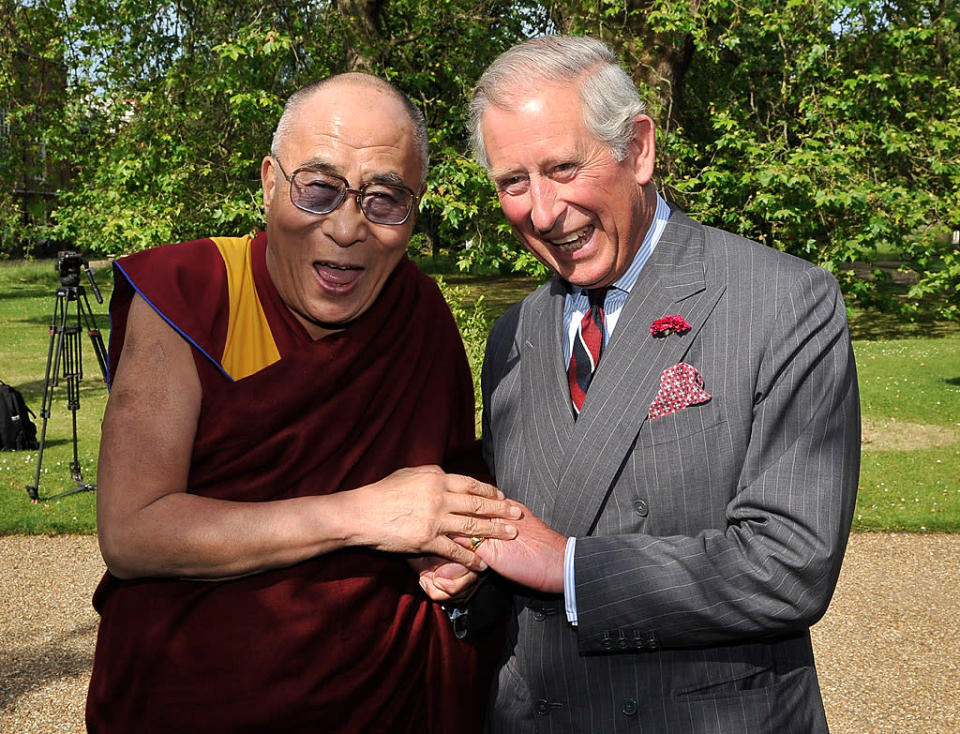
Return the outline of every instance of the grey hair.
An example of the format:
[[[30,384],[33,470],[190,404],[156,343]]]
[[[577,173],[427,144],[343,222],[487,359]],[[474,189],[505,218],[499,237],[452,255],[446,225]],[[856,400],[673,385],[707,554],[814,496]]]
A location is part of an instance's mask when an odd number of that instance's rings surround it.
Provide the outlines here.
[[[377,76],[356,72],[351,72],[331,76],[315,81],[294,92],[287,100],[273,135],[271,145],[271,154],[275,155],[281,144],[290,133],[299,112],[312,95],[331,84],[347,82],[381,90],[391,95],[400,102],[407,113],[413,132],[413,141],[416,146],[421,165],[419,185],[422,186],[426,179],[429,165],[429,137],[424,114],[403,91],[391,83]]]
[[[554,35],[529,39],[502,53],[484,72],[477,83],[469,107],[468,129],[476,160],[489,171],[489,162],[482,135],[482,117],[489,104],[505,110],[516,109],[525,99],[524,93],[534,90],[539,83],[579,83],[577,88],[585,127],[601,142],[607,145],[618,162],[624,160],[633,134],[633,119],[646,109],[631,78],[617,62],[613,52],[604,44],[594,38]]]

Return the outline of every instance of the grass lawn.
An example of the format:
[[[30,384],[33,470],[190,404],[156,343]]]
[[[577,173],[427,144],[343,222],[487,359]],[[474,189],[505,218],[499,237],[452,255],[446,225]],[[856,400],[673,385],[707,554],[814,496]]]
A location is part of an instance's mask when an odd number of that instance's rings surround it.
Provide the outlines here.
[[[861,477],[854,523],[855,530],[960,531],[960,324],[902,324],[879,314],[855,313],[852,322],[864,423]],[[39,413],[44,385],[44,375],[50,341],[49,327],[60,279],[51,261],[22,264],[0,262],[0,379],[21,389],[29,406]],[[84,492],[36,504],[31,503],[25,487],[35,482],[37,451],[0,452],[0,534],[95,533],[95,492]],[[100,423],[107,395],[89,338],[84,332],[81,345],[84,373],[79,392],[78,451],[84,481],[95,482]],[[49,497],[76,487],[69,468],[72,458],[72,414],[67,405],[65,384],[54,388],[39,487],[41,497]],[[447,272],[443,277],[471,305],[481,297],[490,317],[498,315],[537,285],[532,279],[498,275],[467,275]],[[85,276],[81,279],[106,343],[108,334],[107,304],[113,280],[106,263],[92,263],[105,302],[97,304]]]
[[[862,462],[855,526],[863,529],[960,530],[960,331],[955,330],[938,337],[914,337],[903,339],[855,341],[864,425]]]
[[[0,262],[0,379],[20,389],[28,405],[37,415],[38,436],[42,426],[40,411],[44,389],[44,378],[51,341],[50,328],[60,280],[52,260],[33,263]],[[26,487],[35,483],[38,458],[38,451],[0,452],[0,534],[23,533],[95,533],[95,493],[85,492],[38,504],[31,504]],[[84,482],[95,483],[100,424],[107,394],[91,340],[84,329],[81,333],[81,353],[83,377],[79,384],[79,407],[77,411],[78,458]],[[72,421],[73,413],[67,406],[67,383],[62,378],[52,390],[52,399],[38,489],[41,497],[49,497],[77,487],[69,467],[73,460]],[[93,263],[94,276],[104,300],[104,304],[98,304],[86,276],[82,274],[81,282],[105,343],[108,333],[107,305],[113,281],[106,264]],[[77,302],[66,303],[71,322],[76,317]]]

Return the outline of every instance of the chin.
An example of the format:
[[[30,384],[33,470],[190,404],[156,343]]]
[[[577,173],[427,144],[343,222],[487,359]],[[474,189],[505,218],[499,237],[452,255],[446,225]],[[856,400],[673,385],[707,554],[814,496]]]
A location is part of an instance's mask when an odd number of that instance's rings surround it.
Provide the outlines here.
[[[314,324],[322,328],[335,330],[343,327],[361,314],[348,314],[340,313],[332,314],[328,313],[326,314],[311,317],[310,321]]]
[[[566,280],[574,285],[585,288],[593,286],[603,277],[604,273],[598,273],[589,268],[581,266],[577,266],[568,270],[567,274],[563,276]]]

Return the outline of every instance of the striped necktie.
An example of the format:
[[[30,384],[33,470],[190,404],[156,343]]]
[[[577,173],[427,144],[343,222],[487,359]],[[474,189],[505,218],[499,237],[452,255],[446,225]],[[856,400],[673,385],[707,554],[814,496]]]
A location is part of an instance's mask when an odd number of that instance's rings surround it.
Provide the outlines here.
[[[579,415],[590,383],[600,358],[604,335],[604,320],[603,303],[608,288],[604,287],[587,291],[590,307],[580,323],[580,327],[574,340],[570,363],[568,369],[568,381],[575,415]]]

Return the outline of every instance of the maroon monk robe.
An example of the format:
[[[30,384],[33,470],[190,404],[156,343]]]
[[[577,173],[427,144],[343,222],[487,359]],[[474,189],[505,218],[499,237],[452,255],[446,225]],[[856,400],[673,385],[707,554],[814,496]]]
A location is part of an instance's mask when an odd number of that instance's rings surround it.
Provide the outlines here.
[[[457,641],[443,610],[425,597],[404,557],[351,548],[285,568],[221,583],[150,578],[123,582],[106,573],[93,600],[102,617],[87,708],[89,731],[153,731],[478,732],[499,640]],[[475,438],[472,383],[460,336],[436,285],[404,258],[373,306],[342,332],[314,342],[281,301],[266,271],[264,234],[252,242],[252,272],[258,294],[281,356],[278,362],[234,382],[219,367],[225,331],[227,293],[222,259],[210,240],[161,248],[120,260],[111,308],[111,373],[116,366],[134,288],[191,340],[204,394],[187,490],[205,496],[244,501],[261,501],[341,491],[374,482],[401,467],[437,463],[469,446]]]

